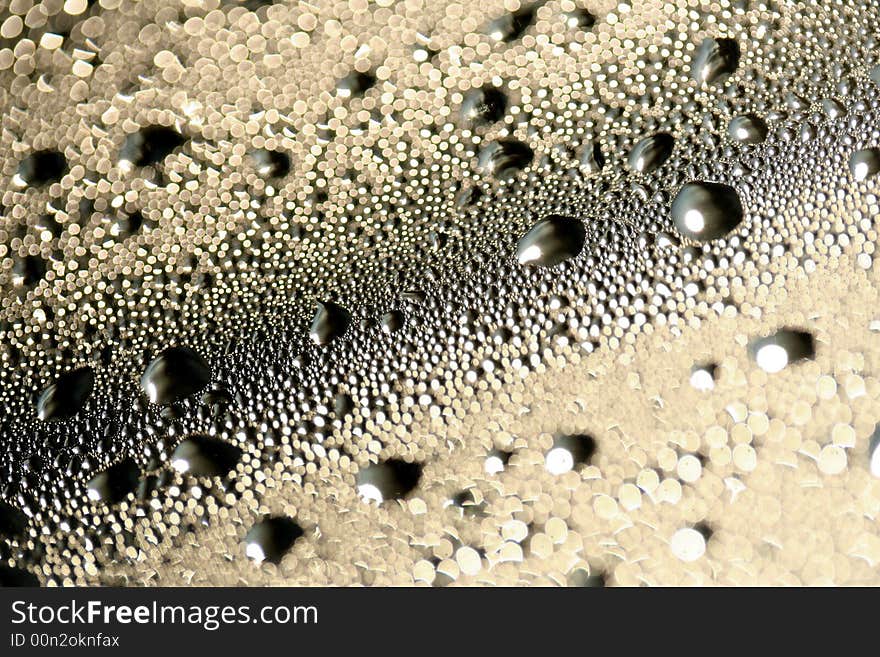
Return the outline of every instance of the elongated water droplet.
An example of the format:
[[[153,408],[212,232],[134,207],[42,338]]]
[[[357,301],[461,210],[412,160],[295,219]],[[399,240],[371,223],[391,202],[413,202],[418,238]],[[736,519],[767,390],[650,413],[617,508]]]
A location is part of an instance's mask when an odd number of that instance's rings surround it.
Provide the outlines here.
[[[755,115],[750,114],[734,117],[730,122],[728,128],[728,133],[731,139],[738,142],[749,145],[759,144],[764,142],[768,133],[768,129],[766,124],[763,119]]]
[[[303,529],[293,519],[283,516],[279,517],[270,517],[255,523],[247,533],[245,539],[245,552],[248,557],[258,563],[265,561],[272,563],[279,563],[295,542],[299,538],[304,534]]]
[[[351,321],[351,316],[345,308],[333,302],[319,302],[309,330],[310,339],[316,344],[325,345],[344,335]]]
[[[727,38],[716,39],[707,37],[701,44],[694,57],[691,70],[693,78],[702,86],[708,86],[722,81],[735,72],[738,66],[740,57],[740,49],[738,44],[735,40]]]
[[[517,259],[520,264],[547,267],[554,266],[577,256],[583,248],[585,241],[586,233],[583,223],[577,219],[560,215],[551,215],[537,222],[519,241],[517,248]]]
[[[91,395],[94,383],[94,373],[91,367],[82,367],[63,374],[42,392],[37,402],[37,414],[40,420],[53,420],[65,418],[77,414]]]
[[[172,128],[160,125],[152,125],[141,129],[127,136],[119,153],[120,164],[128,163],[138,166],[146,166],[161,163],[172,152],[179,147],[186,141],[185,137]]]
[[[510,180],[531,163],[534,154],[531,148],[523,142],[512,139],[505,139],[488,143],[481,151],[478,160],[478,167],[482,173],[492,176],[501,181]]]
[[[242,454],[241,449],[220,439],[204,435],[194,435],[183,440],[175,449],[171,458],[171,467],[181,473],[186,473],[196,476],[220,476],[225,475],[234,469]]]
[[[211,370],[206,361],[194,351],[186,347],[169,347],[149,364],[141,378],[141,386],[151,403],[165,405],[185,398],[203,389],[211,380]]]
[[[635,171],[641,173],[650,173],[658,168],[670,158],[676,141],[669,133],[657,133],[638,142],[631,150],[628,159],[629,166]]]
[[[721,238],[736,228],[744,219],[744,209],[735,189],[725,184],[709,182],[697,182],[684,185],[677,195],[672,205],[671,212],[675,224],[681,234],[692,239],[703,242]]]
[[[356,478],[359,495],[366,500],[381,504],[384,500],[402,498],[416,487],[421,476],[421,465],[397,459],[392,459],[381,463],[371,465],[359,471]]]
[[[784,328],[769,336],[755,340],[750,344],[749,349],[750,354],[760,368],[769,373],[778,373],[792,363],[804,360],[811,359],[815,356],[815,344],[813,336],[808,332],[801,330]]]
[[[111,504],[119,502],[136,489],[140,472],[135,462],[130,459],[125,459],[94,476],[86,485],[88,497],[91,501]]]

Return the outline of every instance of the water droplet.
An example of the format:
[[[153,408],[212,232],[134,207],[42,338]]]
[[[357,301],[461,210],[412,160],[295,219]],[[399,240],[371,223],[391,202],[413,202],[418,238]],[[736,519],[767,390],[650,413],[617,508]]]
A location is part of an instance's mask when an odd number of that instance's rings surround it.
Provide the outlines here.
[[[606,587],[606,578],[604,574],[598,571],[594,572],[588,568],[578,567],[570,572],[567,581],[569,587],[578,587],[582,588],[587,587]]]
[[[693,528],[682,528],[675,532],[670,541],[670,547],[674,555],[682,561],[687,562],[693,562],[698,560],[705,554],[706,548],[706,538],[701,532]]]
[[[234,469],[242,454],[241,449],[220,439],[204,435],[194,435],[183,440],[175,449],[171,458],[171,467],[179,473],[186,473],[196,476],[222,476]]]
[[[872,476],[880,478],[880,426],[877,426],[869,440],[869,469]]]
[[[552,474],[558,475],[572,470],[577,466],[588,462],[596,450],[595,440],[590,436],[581,434],[557,436],[554,440],[552,448],[545,454],[545,467]]]
[[[95,377],[91,367],[82,367],[63,374],[42,392],[37,402],[37,414],[40,420],[55,420],[73,416],[79,412],[92,393]]]
[[[403,328],[405,318],[402,312],[398,311],[392,311],[383,315],[380,320],[380,325],[384,333],[393,333]]]
[[[728,133],[731,139],[738,142],[749,145],[759,144],[764,142],[768,133],[768,129],[765,121],[758,116],[751,114],[737,116],[731,119],[728,128]]]
[[[528,28],[531,24],[534,18],[535,10],[535,6],[525,6],[516,11],[507,13],[491,21],[486,25],[485,32],[489,37],[496,41],[503,42],[511,42],[519,38]]]
[[[392,459],[381,463],[371,465],[359,471],[356,480],[359,495],[366,500],[381,504],[384,500],[401,498],[405,496],[416,487],[421,476],[422,465],[397,459]]]
[[[370,73],[357,71],[352,71],[338,81],[336,87],[338,95],[343,98],[350,98],[362,95],[375,84],[376,80],[375,76]]]
[[[88,497],[91,501],[112,504],[122,501],[129,493],[133,493],[136,489],[140,472],[135,462],[130,459],[125,459],[94,476],[86,485]]]
[[[511,453],[501,450],[493,449],[488,453],[484,462],[484,471],[488,474],[493,475],[504,471],[511,456]]]
[[[211,370],[206,361],[194,351],[186,347],[170,347],[164,351],[149,364],[141,378],[141,386],[151,403],[165,405],[185,398],[203,389],[211,380]]]
[[[586,233],[583,223],[577,219],[560,215],[551,215],[537,222],[519,241],[517,248],[517,259],[520,264],[547,267],[554,266],[577,256],[584,247]]]
[[[279,563],[298,538],[304,535],[303,529],[291,518],[281,516],[279,517],[269,517],[254,524],[247,533],[245,539],[245,552],[248,557],[258,563],[265,561],[272,563]]]
[[[16,258],[13,265],[11,278],[13,285],[21,287],[32,287],[37,285],[43,278],[46,274],[47,270],[46,262],[40,256],[29,254],[19,258]]]
[[[310,339],[317,345],[325,345],[344,335],[350,324],[351,320],[350,313],[340,305],[330,302],[319,302],[309,330]]]
[[[59,181],[67,170],[67,161],[63,154],[57,151],[49,150],[40,150],[32,153],[26,157],[20,162],[14,182],[18,187],[31,186],[38,187]]]
[[[251,154],[257,168],[259,175],[265,178],[278,178],[286,176],[291,171],[291,161],[289,155],[281,151],[264,149],[257,149]]]
[[[481,150],[478,160],[478,167],[481,172],[492,176],[501,181],[506,181],[515,177],[519,172],[530,164],[534,155],[532,149],[523,142],[512,139],[504,139],[489,143]]]
[[[873,177],[880,171],[880,149],[865,149],[854,152],[849,161],[849,168],[856,181],[863,181]]]
[[[119,153],[120,163],[130,163],[136,166],[146,166],[163,162],[168,155],[183,144],[187,140],[181,134],[172,128],[160,125],[152,125],[143,128],[127,136]]]
[[[813,336],[809,332],[793,329],[782,329],[774,334],[754,341],[750,344],[749,351],[753,358],[760,368],[769,373],[777,373],[789,365],[802,360],[811,359],[815,356],[815,345]]]
[[[0,564],[0,587],[39,587],[39,580],[35,575],[26,570],[8,566],[4,564]]]
[[[702,86],[708,86],[722,81],[735,72],[738,66],[740,57],[740,49],[738,44],[735,40],[727,38],[716,39],[707,37],[701,44],[694,57],[691,71],[694,79]]]
[[[587,142],[580,147],[578,153],[578,165],[588,174],[597,173],[603,169],[606,163],[606,159],[598,142]]]
[[[595,16],[590,12],[583,8],[578,8],[573,10],[564,12],[562,15],[563,23],[570,29],[576,29],[587,30],[593,27],[596,22]]]
[[[14,507],[0,500],[0,539],[7,538],[20,537],[24,532],[28,524],[28,519],[25,513]]]
[[[461,106],[461,115],[466,122],[477,125],[493,123],[501,119],[504,115],[507,105],[507,100],[502,90],[490,85],[486,85],[472,90],[466,94]]]
[[[744,209],[735,189],[725,184],[709,182],[697,182],[684,185],[677,195],[672,205],[671,214],[677,228],[682,235],[701,242],[709,241],[723,237],[736,228],[744,219]]]
[[[637,172],[646,174],[654,171],[667,161],[671,155],[676,141],[670,134],[661,132],[641,140],[631,150],[628,159],[629,167]]]
[[[717,367],[715,364],[700,364],[693,367],[691,371],[690,382],[691,386],[697,390],[702,391],[709,391],[714,389]]]

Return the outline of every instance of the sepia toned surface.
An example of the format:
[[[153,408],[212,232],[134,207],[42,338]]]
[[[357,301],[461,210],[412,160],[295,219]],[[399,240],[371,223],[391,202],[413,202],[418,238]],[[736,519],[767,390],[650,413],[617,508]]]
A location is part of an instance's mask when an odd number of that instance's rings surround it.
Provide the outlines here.
[[[880,6],[873,2],[428,2],[45,1],[5,3],[0,19],[3,193],[0,226],[0,583],[52,585],[860,585],[880,583],[880,433],[880,281],[874,262],[880,164]]]

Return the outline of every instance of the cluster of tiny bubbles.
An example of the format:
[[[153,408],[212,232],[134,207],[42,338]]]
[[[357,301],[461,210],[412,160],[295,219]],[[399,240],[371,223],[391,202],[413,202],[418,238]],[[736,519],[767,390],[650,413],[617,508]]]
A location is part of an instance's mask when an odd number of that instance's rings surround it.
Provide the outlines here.
[[[859,523],[880,513],[880,454],[877,361],[868,344],[868,301],[842,305],[848,294],[880,298],[873,266],[880,148],[880,7],[855,0],[644,0],[440,1],[14,0],[0,11],[0,98],[3,104],[0,242],[0,585],[203,584],[608,585],[872,581],[869,564],[880,562],[880,541]],[[828,500],[854,509],[818,539],[803,556],[801,528],[822,528],[809,509]]]

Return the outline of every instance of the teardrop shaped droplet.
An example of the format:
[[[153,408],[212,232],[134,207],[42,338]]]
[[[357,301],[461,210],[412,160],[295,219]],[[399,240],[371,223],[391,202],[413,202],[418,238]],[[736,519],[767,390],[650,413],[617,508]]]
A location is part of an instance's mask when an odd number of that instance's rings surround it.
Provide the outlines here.
[[[557,265],[578,255],[584,247],[586,233],[583,223],[577,219],[560,215],[551,215],[536,223],[519,241],[517,248],[517,259],[520,264],[534,266],[549,267]]]
[[[496,122],[503,117],[507,107],[507,100],[505,94],[499,89],[490,85],[485,85],[470,91],[466,94],[461,106],[461,116],[468,123],[476,125],[482,125]]]
[[[421,477],[422,465],[415,463],[409,463],[403,460],[392,459],[381,463],[371,465],[359,471],[356,478],[359,495],[366,500],[381,504],[384,500],[402,498],[416,487]]]
[[[727,38],[706,38],[701,44],[694,57],[691,69],[693,78],[702,86],[708,86],[722,81],[734,73],[738,66],[740,58],[740,47],[735,40]]]
[[[57,420],[73,416],[77,414],[91,395],[94,384],[94,372],[91,367],[83,367],[65,373],[60,376],[42,392],[37,402],[37,414],[40,420]]]
[[[351,321],[350,313],[344,307],[332,302],[319,302],[309,330],[310,339],[317,345],[325,345],[344,335]]]
[[[160,125],[152,125],[143,128],[127,136],[119,153],[120,164],[130,163],[136,166],[146,166],[161,163],[169,154],[186,142],[185,137],[172,128]]]
[[[629,167],[638,173],[652,173],[668,160],[674,149],[675,141],[671,134],[661,132],[641,140],[631,150],[628,159]]]
[[[175,449],[171,458],[171,467],[178,472],[190,474],[196,476],[222,476],[228,474],[235,466],[242,456],[242,450],[236,446],[219,439],[204,435],[194,435],[183,440]]]
[[[674,223],[682,235],[701,242],[709,241],[723,237],[739,226],[744,217],[744,210],[738,194],[734,188],[725,184],[710,182],[696,182],[684,185],[673,202],[671,212]]]
[[[850,158],[849,163],[850,170],[855,180],[859,181],[863,181],[873,177],[880,171],[880,149],[870,148],[854,152]]]
[[[482,173],[493,176],[500,181],[506,181],[513,178],[531,163],[534,155],[532,149],[523,142],[513,139],[504,139],[489,143],[481,150],[478,160],[478,168]]]
[[[728,126],[728,131],[729,137],[733,140],[743,144],[752,145],[763,143],[767,137],[768,129],[764,120],[757,116],[752,114],[748,114],[735,117],[731,120]]]
[[[265,561],[278,564],[295,542],[305,531],[291,518],[281,516],[266,518],[254,524],[247,533],[245,539],[245,552],[248,557],[258,563]]]
[[[186,347],[170,347],[164,351],[149,364],[141,378],[141,386],[151,403],[162,405],[169,404],[187,397],[203,389],[211,380],[211,369],[205,360],[193,350]]]
[[[140,472],[135,462],[131,459],[125,459],[94,476],[86,485],[88,497],[91,501],[112,504],[119,502],[136,489]]]

